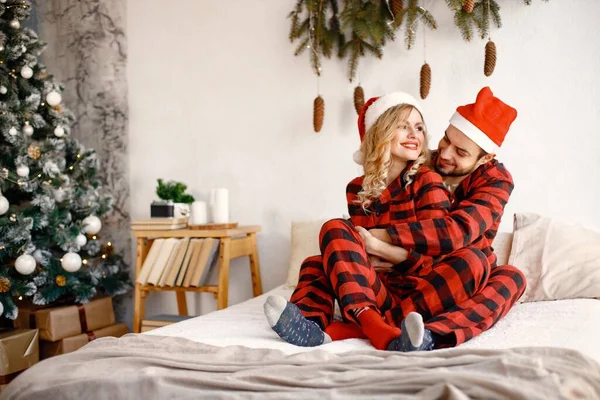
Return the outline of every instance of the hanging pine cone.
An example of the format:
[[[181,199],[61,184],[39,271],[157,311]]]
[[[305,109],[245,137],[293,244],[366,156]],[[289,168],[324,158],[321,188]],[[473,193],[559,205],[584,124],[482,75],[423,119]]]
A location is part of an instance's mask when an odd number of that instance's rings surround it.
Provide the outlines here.
[[[313,117],[313,121],[314,131],[318,133],[321,129],[323,124],[324,116],[324,101],[322,97],[318,96],[314,101]]]
[[[463,8],[464,11],[469,14],[473,12],[475,1],[473,0],[466,0],[464,5]]]
[[[364,91],[362,87],[361,86],[357,86],[354,91],[354,106],[357,113],[358,114],[360,114],[360,112],[365,102],[364,99]]]
[[[1,278],[0,281],[0,293],[6,293],[10,290],[11,286],[11,283],[9,279],[7,278]]]
[[[420,95],[422,99],[426,99],[429,94],[430,89],[431,85],[431,69],[428,63],[424,63],[422,67],[420,73]]]
[[[40,149],[37,145],[31,144],[28,148],[27,152],[29,157],[35,160],[41,157],[41,151]]]
[[[485,48],[485,53],[484,72],[485,76],[491,76],[494,71],[496,63],[496,47],[493,41],[489,40]]]
[[[391,0],[390,3],[390,7],[394,18],[397,18],[399,15],[403,10],[403,0]]]

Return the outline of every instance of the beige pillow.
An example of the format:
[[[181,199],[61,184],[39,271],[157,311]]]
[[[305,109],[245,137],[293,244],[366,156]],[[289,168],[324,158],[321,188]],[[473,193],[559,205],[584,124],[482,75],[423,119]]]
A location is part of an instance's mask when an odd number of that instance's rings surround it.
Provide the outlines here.
[[[318,239],[321,227],[327,220],[313,220],[311,221],[300,221],[292,222],[291,235],[291,243],[290,260],[288,270],[288,274],[285,286],[289,288],[295,288],[298,281],[299,271],[302,263],[307,257],[320,254]],[[499,232],[496,237],[493,243],[494,251],[498,258],[498,265],[506,264],[511,250],[512,238],[512,233]]]
[[[564,223],[550,218],[534,214],[515,214],[515,227],[511,254],[508,262],[523,271],[528,281],[527,289],[521,299],[522,302],[579,298],[600,298],[600,233],[586,229],[577,225]]]

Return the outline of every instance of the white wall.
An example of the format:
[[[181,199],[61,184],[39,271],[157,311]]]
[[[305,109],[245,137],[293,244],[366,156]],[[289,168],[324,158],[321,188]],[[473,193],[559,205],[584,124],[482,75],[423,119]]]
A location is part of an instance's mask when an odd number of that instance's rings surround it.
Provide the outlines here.
[[[128,0],[128,17],[130,108],[130,159],[132,210],[133,218],[147,216],[157,177],[186,181],[196,195],[203,199],[212,187],[229,187],[232,218],[242,224],[262,224],[259,242],[264,290],[284,282],[289,254],[289,233],[291,220],[340,216],[345,210],[345,183],[361,173],[350,157],[359,144],[352,99],[354,84],[348,84],[345,61],[326,60],[320,85],[326,108],[325,124],[320,135],[312,132],[312,103],[316,93],[316,80],[308,64],[308,56],[296,57],[288,40],[289,20],[285,18],[293,6],[293,0],[179,0],[173,3],[155,0]],[[427,36],[427,54],[433,73],[431,94],[424,103],[429,130],[436,144],[456,106],[473,101],[478,90],[486,84],[501,98],[520,111],[499,157],[513,174],[516,184],[501,230],[510,230],[514,211],[532,211],[600,229],[600,212],[595,198],[600,197],[600,187],[595,172],[600,170],[600,78],[600,48],[597,23],[600,12],[600,2],[586,0],[535,2],[528,8],[520,1],[502,2],[503,29],[492,31],[499,52],[495,74],[487,79],[483,74],[484,41],[464,42],[452,22],[452,15],[441,0],[431,9],[441,27]],[[367,60],[361,67],[362,84],[368,96],[401,89],[418,95],[418,74],[424,57],[421,43],[408,53],[400,40],[385,47],[383,60]],[[231,270],[230,305],[251,297],[247,262],[236,260]],[[176,311],[173,294],[151,294],[147,311]],[[215,309],[213,295],[203,294],[192,311],[205,312]]]

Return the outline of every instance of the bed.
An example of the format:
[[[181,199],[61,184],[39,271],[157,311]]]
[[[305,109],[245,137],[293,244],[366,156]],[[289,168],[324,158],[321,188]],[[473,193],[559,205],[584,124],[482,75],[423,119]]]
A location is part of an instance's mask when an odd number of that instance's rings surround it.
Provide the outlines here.
[[[107,338],[98,339],[76,352],[44,361],[24,372],[0,394],[0,399],[167,398],[369,398],[444,399],[600,399],[600,301],[594,298],[551,299],[560,287],[565,298],[564,286],[577,290],[598,289],[599,257],[594,260],[588,250],[584,257],[593,270],[577,271],[583,264],[569,264],[570,272],[578,281],[570,285],[560,273],[563,285],[552,285],[546,278],[550,275],[544,265],[552,256],[547,249],[541,248],[540,277],[529,269],[527,278],[536,281],[524,296],[527,301],[516,305],[508,315],[491,329],[457,348],[406,354],[374,350],[365,340],[354,339],[330,343],[316,348],[300,348],[281,341],[267,324],[262,308],[267,295],[275,294],[290,298],[297,260],[314,250],[312,241],[302,242],[314,232],[316,222],[309,226],[296,224],[292,234],[292,252],[288,282],[260,296],[222,310],[138,335],[130,334],[119,339]],[[532,258],[530,239],[515,235],[500,235],[494,245],[500,261],[525,261],[521,256]],[[523,223],[514,225],[529,235],[540,237],[539,229],[526,230],[533,225]],[[546,231],[545,240],[550,240],[552,235]],[[574,239],[574,232],[567,232],[570,239]],[[581,280],[582,273],[589,274]]]

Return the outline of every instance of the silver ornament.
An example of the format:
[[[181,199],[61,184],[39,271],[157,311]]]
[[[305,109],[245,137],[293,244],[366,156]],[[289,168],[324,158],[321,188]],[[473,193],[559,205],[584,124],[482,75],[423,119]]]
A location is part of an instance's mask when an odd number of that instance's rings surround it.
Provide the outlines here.
[[[14,19],[10,21],[9,26],[14,29],[19,29],[21,25],[20,26],[20,22],[16,19]]]
[[[11,127],[9,130],[9,135],[13,136],[17,135],[18,132],[16,128],[15,127]]]
[[[19,165],[21,166],[18,166],[16,171],[18,176],[22,177],[26,177],[28,176],[30,171],[28,166],[24,165]]]
[[[0,86],[0,94],[6,94],[8,90],[5,86]]]
[[[65,133],[64,128],[60,127],[62,126],[58,126],[54,129],[54,133],[56,137],[60,137],[64,136]]]
[[[29,136],[33,135],[34,131],[34,128],[27,122],[26,122],[22,130],[24,134]]]
[[[55,106],[61,103],[62,99],[61,95],[57,92],[56,91],[52,91],[47,94],[46,99],[47,103],[51,106]]]
[[[28,79],[32,77],[33,75],[33,70],[28,66],[24,66],[21,70],[21,76],[26,79]]]
[[[70,272],[75,272],[80,269],[82,264],[82,260],[79,254],[72,252],[68,252],[62,257],[61,261],[61,265],[65,271]]]
[[[28,275],[35,271],[36,266],[36,262],[33,256],[27,254],[23,254],[16,259],[15,263],[15,267],[18,272],[23,275]]]

